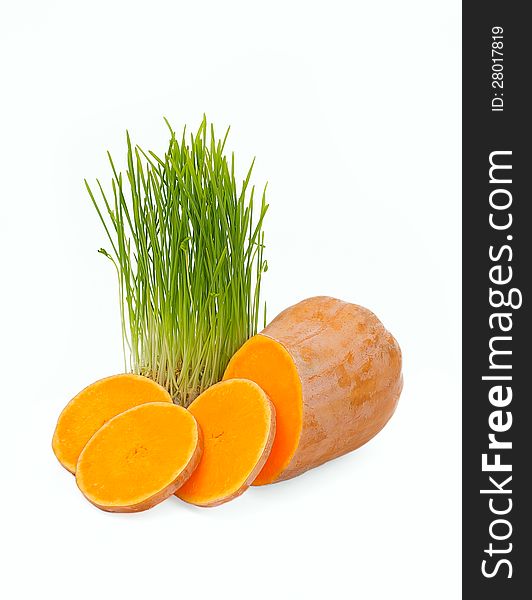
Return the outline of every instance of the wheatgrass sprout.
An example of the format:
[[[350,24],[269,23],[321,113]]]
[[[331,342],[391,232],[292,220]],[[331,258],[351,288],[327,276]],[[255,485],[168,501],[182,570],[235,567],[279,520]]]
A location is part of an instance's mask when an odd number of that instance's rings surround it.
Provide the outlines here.
[[[127,133],[127,168],[123,176],[108,153],[112,174],[112,192],[106,192],[98,179],[99,201],[86,180],[86,187],[107,234],[111,248],[98,250],[113,262],[118,275],[125,369],[150,377],[168,389],[176,403],[186,406],[203,390],[220,380],[231,356],[250,337],[256,333],[260,317],[265,316],[266,310],[260,299],[261,278],[268,266],[263,256],[264,246],[263,220],[267,210],[265,186],[259,206],[254,210],[255,187],[250,184],[253,162],[242,183],[237,185],[234,154],[226,156],[225,147],[229,129],[222,139],[217,139],[214,130],[204,118],[196,134],[187,135],[186,128],[179,138],[166,121],[171,135],[167,152],[162,158],[133,145]]]

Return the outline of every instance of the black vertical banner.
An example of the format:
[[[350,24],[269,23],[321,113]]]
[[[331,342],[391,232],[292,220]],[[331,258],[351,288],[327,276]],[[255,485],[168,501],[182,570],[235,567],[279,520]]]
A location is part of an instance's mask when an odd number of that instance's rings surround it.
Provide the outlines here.
[[[519,600],[532,596],[532,393],[527,384],[532,373],[532,325],[530,316],[532,267],[532,121],[530,116],[531,96],[532,33],[525,12],[531,6],[526,2],[500,0],[464,3],[463,8],[463,582],[464,598]]]

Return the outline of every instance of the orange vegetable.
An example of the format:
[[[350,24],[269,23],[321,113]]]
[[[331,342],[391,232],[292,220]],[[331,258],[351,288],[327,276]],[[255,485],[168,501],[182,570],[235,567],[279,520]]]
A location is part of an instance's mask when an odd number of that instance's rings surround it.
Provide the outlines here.
[[[53,450],[60,463],[70,472],[75,473],[76,465],[79,456],[83,448],[90,438],[106,421],[128,409],[143,403],[158,401],[172,403],[171,397],[165,389],[153,381],[145,377],[131,374],[121,374],[102,379],[86,387],[69,402],[60,414],[54,434],[52,444]]]
[[[277,417],[277,433],[269,458],[253,484],[260,485],[288,479],[361,446],[381,430],[394,412],[402,389],[401,354],[398,344],[374,314],[365,308],[329,297],[312,297],[284,310],[259,334],[249,339],[231,359],[223,379],[248,378],[261,386],[275,406]]]
[[[199,465],[190,478],[178,491],[176,495],[187,502],[200,506],[216,506],[237,497],[247,489],[263,466],[269,454],[275,434],[275,409],[262,389],[254,382],[242,379],[235,379],[216,384],[205,391],[189,405],[189,410],[197,420],[203,432],[204,452]]]
[[[136,512],[148,509],[172,495],[191,475],[201,458],[202,446],[200,430],[192,414],[183,408],[167,402],[155,402],[138,405],[114,417],[101,427],[88,442],[81,453],[77,464],[76,481],[79,488],[88,500],[100,509],[112,512]]]

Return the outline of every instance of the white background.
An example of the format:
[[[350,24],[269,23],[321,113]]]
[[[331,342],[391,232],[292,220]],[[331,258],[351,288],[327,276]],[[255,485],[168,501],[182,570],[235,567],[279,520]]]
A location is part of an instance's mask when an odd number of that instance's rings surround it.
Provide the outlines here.
[[[0,437],[2,464],[2,597],[11,600],[31,598],[277,598],[452,599],[460,597],[460,195],[460,3],[456,1],[294,2],[1,2],[0,22],[1,316],[2,413]],[[116,282],[111,265],[96,252],[105,240],[82,183],[84,177],[110,179],[104,150],[123,157],[126,127],[140,144],[162,152],[167,139],[163,114],[179,129],[186,123],[196,128],[204,112],[221,130],[231,123],[230,143],[243,167],[256,154],[255,183],[269,182],[270,213],[266,222],[268,270],[264,288],[270,315],[311,294],[333,295],[372,308],[399,340],[403,350],[405,386],[398,410],[386,429],[364,448],[286,483],[251,490],[238,500],[213,510],[195,509],[173,498],[147,513],[115,516],[98,511],[81,497],[72,478],[55,460],[50,445],[57,415],[68,399],[89,382],[122,369]]]

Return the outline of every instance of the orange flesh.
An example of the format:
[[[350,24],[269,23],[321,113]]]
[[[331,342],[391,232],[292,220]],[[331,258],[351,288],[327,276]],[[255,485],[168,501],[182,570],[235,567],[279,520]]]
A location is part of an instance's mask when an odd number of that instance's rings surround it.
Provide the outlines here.
[[[75,473],[77,460],[85,445],[95,432],[106,422],[113,417],[135,406],[148,402],[172,402],[171,398],[167,391],[152,380],[142,376],[130,374],[121,374],[102,379],[88,386],[70,401],[61,413],[54,433],[52,445],[55,455],[64,467],[71,472]]]
[[[175,494],[184,501],[201,506],[214,506],[236,497],[248,487],[265,460],[271,446],[271,439],[275,422],[272,405],[262,389],[253,382],[239,379],[217,383],[205,391],[189,406],[189,410],[195,417],[202,431],[204,448],[201,461],[189,480]]]
[[[231,359],[222,379],[245,378],[256,382],[266,393],[276,408],[276,435],[270,455],[259,475],[254,481],[254,485],[261,485],[272,483],[288,465],[298,446],[302,428],[302,392],[300,379],[295,365],[289,353],[281,344],[270,338],[259,334],[248,340]]]
[[[107,422],[90,440],[81,453],[77,466],[76,479],[78,486],[87,499],[101,508],[133,507],[155,496],[175,482],[191,461],[199,442],[199,430],[194,417],[184,408],[165,402],[144,404],[130,409]],[[158,502],[173,494],[177,488],[173,487]]]

